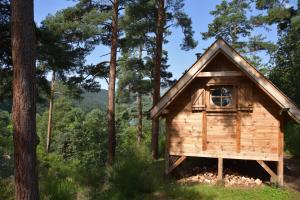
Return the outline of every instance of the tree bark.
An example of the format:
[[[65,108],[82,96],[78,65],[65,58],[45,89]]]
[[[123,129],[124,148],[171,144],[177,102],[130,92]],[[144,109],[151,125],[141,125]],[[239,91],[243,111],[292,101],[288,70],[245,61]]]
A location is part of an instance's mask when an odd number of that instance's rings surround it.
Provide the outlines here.
[[[137,136],[137,144],[139,145],[141,143],[142,135],[143,116],[143,109],[142,98],[142,94],[139,90],[137,93],[137,103],[138,119]],[[139,49],[139,59],[142,64],[142,54],[143,46],[141,45]],[[138,72],[139,78],[140,81],[142,78],[141,70],[140,68]]]
[[[109,79],[108,100],[108,125],[109,139],[108,160],[108,165],[112,165],[114,160],[115,154],[116,143],[115,122],[115,91],[116,69],[117,44],[118,34],[118,12],[119,2],[118,0],[114,0],[113,5],[113,12],[112,25],[111,46],[111,53],[110,64]]]
[[[48,154],[50,150],[51,141],[52,129],[52,123],[53,109],[54,93],[55,76],[55,70],[53,70],[52,73],[51,88],[49,104],[48,122],[47,133],[46,151]]]
[[[12,18],[12,49],[13,71],[13,129],[14,151],[14,161],[15,167],[14,171],[15,175],[15,196],[17,200],[35,200],[39,199],[38,179],[36,147],[38,143],[38,139],[36,133],[36,93],[35,70],[35,52],[36,48],[35,43],[35,30],[33,8],[33,0],[12,0],[11,4]]]
[[[156,41],[156,46],[155,55],[153,76],[153,90],[154,88],[153,95],[153,105],[155,105],[158,103],[160,96],[160,74],[161,68],[162,48],[163,41],[164,25],[164,19],[165,15],[164,0],[158,0],[158,16],[157,20]],[[152,157],[155,159],[159,158],[158,157],[158,145],[159,125],[159,119],[157,118],[152,120]]]
[[[140,144],[141,143],[142,133],[143,116],[142,100],[142,95],[139,91],[138,93],[137,96],[137,100],[138,116],[138,120],[137,135],[137,144]]]

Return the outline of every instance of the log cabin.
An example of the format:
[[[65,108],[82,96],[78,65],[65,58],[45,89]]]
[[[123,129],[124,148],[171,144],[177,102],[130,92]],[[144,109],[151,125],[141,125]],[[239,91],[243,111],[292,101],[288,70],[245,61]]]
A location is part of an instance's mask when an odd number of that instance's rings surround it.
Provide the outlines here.
[[[232,159],[255,160],[261,165],[279,185],[283,185],[284,162],[283,158],[284,150],[284,124],[286,120],[293,120],[298,123],[300,122],[300,109],[289,98],[261,73],[221,38],[213,43],[172,87],[161,97],[159,102],[151,108],[151,118],[166,118],[166,166],[165,173],[168,174],[188,157],[199,157],[216,158],[218,162],[218,180],[222,180],[223,159]],[[277,162],[277,173],[272,170],[265,161],[272,161]]]

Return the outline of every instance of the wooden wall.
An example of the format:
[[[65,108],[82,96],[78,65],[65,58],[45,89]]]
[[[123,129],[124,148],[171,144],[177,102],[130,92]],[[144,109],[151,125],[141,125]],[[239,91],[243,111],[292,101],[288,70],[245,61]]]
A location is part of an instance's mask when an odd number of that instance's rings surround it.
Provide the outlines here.
[[[203,157],[218,157],[238,159],[270,160],[277,161],[281,150],[278,146],[280,146],[279,136],[280,130],[280,118],[279,114],[280,108],[261,90],[257,87],[248,79],[245,77],[240,79],[238,85],[242,83],[248,82],[246,90],[252,93],[251,97],[252,106],[251,110],[246,110],[230,112],[218,112],[192,111],[192,102],[191,98],[196,91],[205,87],[209,79],[196,79],[172,102],[168,108],[169,112],[166,116],[168,140],[169,154],[172,155],[198,156]],[[204,112],[206,114],[207,127],[206,148],[203,148],[203,132],[202,121]],[[240,118],[239,127],[240,135],[237,134],[237,114]]]

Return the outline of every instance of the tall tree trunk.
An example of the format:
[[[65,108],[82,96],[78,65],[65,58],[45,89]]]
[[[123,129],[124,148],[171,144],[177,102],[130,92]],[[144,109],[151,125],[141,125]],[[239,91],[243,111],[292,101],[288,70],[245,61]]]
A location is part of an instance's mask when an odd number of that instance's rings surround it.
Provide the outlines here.
[[[142,131],[143,115],[142,100],[142,95],[139,91],[137,95],[137,100],[138,116],[138,120],[137,135],[137,143],[140,144],[141,142],[142,135]]]
[[[116,62],[117,50],[118,28],[118,12],[119,2],[118,0],[114,0],[113,5],[113,11],[112,26],[111,47],[110,69],[109,74],[109,79],[108,100],[108,123],[109,139],[108,160],[108,165],[112,165],[114,160],[115,154],[116,143],[115,122],[115,91],[116,69]]]
[[[142,136],[142,132],[143,116],[143,110],[142,99],[142,95],[140,91],[138,91],[137,94],[137,105],[138,115],[138,119],[137,136],[137,144],[140,144]],[[139,59],[142,64],[142,54],[143,46],[141,45],[139,49]],[[139,78],[140,81],[142,79],[141,70],[140,68],[138,72]]]
[[[49,104],[48,122],[47,135],[46,152],[49,153],[50,149],[51,142],[52,128],[52,123],[53,109],[54,93],[55,76],[55,70],[52,71],[51,89]]]
[[[157,22],[156,41],[156,45],[155,56],[154,67],[153,76],[154,74],[153,87],[154,91],[153,92],[153,105],[155,105],[158,103],[160,96],[160,74],[161,68],[162,48],[163,39],[164,27],[164,17],[165,13],[164,6],[164,0],[158,0],[158,15]],[[154,159],[158,159],[158,144],[159,124],[159,120],[157,117],[156,119],[152,119],[152,155]]]
[[[35,71],[35,30],[33,8],[33,0],[12,0],[11,6],[12,16],[12,49],[13,71],[13,127],[14,155],[15,167],[14,171],[15,175],[15,194],[17,200],[34,200],[39,199],[38,179],[37,164],[36,147],[38,143],[38,139],[36,133],[36,94]]]

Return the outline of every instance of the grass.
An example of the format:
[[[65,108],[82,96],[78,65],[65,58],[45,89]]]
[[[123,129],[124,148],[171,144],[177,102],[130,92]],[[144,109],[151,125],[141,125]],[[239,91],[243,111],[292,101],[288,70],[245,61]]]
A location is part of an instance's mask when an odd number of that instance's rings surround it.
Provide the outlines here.
[[[106,169],[99,169],[99,171],[103,170],[103,176],[99,176],[99,182],[105,184],[81,184],[81,181],[76,182],[77,179],[73,171],[74,165],[70,163],[62,166],[59,159],[50,157],[44,158],[40,165],[40,185],[41,199],[50,200],[86,199],[101,200],[244,200],[251,199],[260,200],[287,200],[300,199],[300,193],[289,189],[280,188],[273,186],[265,186],[253,188],[244,188],[217,186],[201,184],[189,185],[177,183],[174,179],[166,179],[163,174],[164,170],[164,160],[153,161],[148,151],[142,148],[131,147],[127,149],[126,153],[118,158],[113,166]],[[13,179],[9,178],[4,180],[0,179],[0,199],[14,199],[14,192]],[[80,180],[87,177],[87,173],[83,173],[76,174],[81,177]]]
[[[222,186],[202,185],[204,184],[194,185],[192,186],[182,185],[175,183],[171,183],[165,187],[160,190],[153,193],[153,194],[142,197],[141,199],[152,200],[157,199],[166,200],[170,199],[175,200],[203,200],[201,199],[208,200],[245,200],[249,199],[264,200],[272,199],[281,200],[286,200],[297,199],[299,198],[299,194],[295,192],[286,189],[267,186],[255,188],[226,188]]]
[[[201,184],[191,185],[186,185],[178,183],[174,180],[168,179],[170,180],[165,179],[163,175],[164,161],[162,160],[151,162],[147,159],[143,158],[141,151],[133,151],[138,154],[133,160],[127,160],[116,168],[114,170],[113,180],[109,182],[111,188],[103,193],[106,194],[98,199],[133,200],[242,200],[246,199],[265,200],[271,199],[280,200],[287,200],[300,199],[300,193],[289,189],[286,189],[273,186],[266,186],[251,188],[242,188],[218,186]],[[149,186],[147,190],[145,190],[145,186]]]

